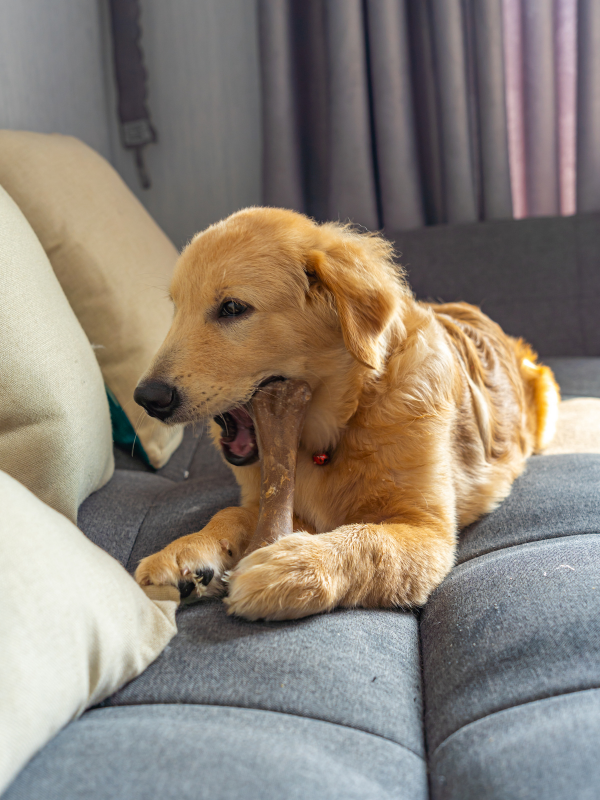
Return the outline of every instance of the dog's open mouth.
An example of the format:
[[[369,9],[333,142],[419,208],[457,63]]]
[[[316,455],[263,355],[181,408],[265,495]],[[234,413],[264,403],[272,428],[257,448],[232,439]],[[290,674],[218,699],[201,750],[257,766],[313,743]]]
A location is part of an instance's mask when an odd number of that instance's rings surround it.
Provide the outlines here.
[[[236,466],[245,466],[256,462],[259,458],[258,446],[253,421],[248,410],[248,404],[231,409],[213,418],[222,429],[222,434],[220,439],[223,455],[228,462]],[[273,376],[259,383],[259,389],[274,381],[285,380],[282,376]]]
[[[223,454],[227,461],[237,466],[248,465],[257,461],[259,457],[253,421],[245,406],[240,406],[213,418],[220,425],[223,431],[220,440]]]

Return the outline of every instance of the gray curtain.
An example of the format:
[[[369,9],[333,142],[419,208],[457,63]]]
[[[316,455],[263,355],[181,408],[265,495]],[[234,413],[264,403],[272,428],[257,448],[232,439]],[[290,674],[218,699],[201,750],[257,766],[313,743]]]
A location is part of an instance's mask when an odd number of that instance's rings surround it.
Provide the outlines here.
[[[432,224],[512,217],[514,199],[517,216],[569,213],[562,201],[568,180],[579,211],[600,210],[600,0],[259,0],[260,37],[263,103],[264,200],[267,204],[295,208],[319,219],[352,220],[370,229],[402,230]],[[576,14],[577,82],[573,81],[572,161],[577,169],[565,170],[565,139],[560,140],[558,120],[565,107],[564,87],[559,90],[557,46],[560,9],[571,3]],[[510,13],[516,21],[516,39],[502,40]],[[511,118],[507,119],[507,91],[512,93]],[[508,73],[515,83],[504,85]]]
[[[600,0],[578,0],[578,86],[577,109],[577,211],[600,211]]]
[[[267,204],[298,209],[319,219],[349,219],[368,228],[407,229],[427,224],[510,217],[512,212],[506,118],[502,34],[502,0],[259,0],[264,132],[264,199]]]

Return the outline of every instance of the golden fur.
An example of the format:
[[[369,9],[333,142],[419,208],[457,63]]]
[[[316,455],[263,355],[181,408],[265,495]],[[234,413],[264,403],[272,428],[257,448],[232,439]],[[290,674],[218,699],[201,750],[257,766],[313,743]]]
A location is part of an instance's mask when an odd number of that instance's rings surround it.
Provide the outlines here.
[[[308,381],[313,392],[299,449],[295,498],[296,532],[239,560],[257,522],[260,487],[260,464],[232,468],[241,487],[242,507],[220,510],[203,530],[180,539],[140,563],[135,576],[142,584],[176,584],[203,567],[215,570],[208,594],[221,591],[220,577],[230,569],[227,610],[250,619],[289,619],[346,606],[384,607],[421,605],[453,566],[458,531],[498,505],[506,497],[530,454],[546,445],[552,437],[559,396],[553,376],[524,342],[511,338],[477,308],[463,303],[439,305],[416,302],[392,259],[392,246],[381,237],[332,223],[319,225],[299,214],[281,209],[251,208],[237,213],[197,235],[182,253],[170,288],[176,310],[172,328],[145,379],[159,379],[176,386],[184,401],[169,422],[188,422],[209,418],[249,401],[261,381],[274,374]],[[230,297],[253,306],[253,313],[224,325],[215,314],[220,302]],[[314,466],[312,454],[330,451],[330,465]],[[218,447],[219,429],[213,421],[211,430]]]

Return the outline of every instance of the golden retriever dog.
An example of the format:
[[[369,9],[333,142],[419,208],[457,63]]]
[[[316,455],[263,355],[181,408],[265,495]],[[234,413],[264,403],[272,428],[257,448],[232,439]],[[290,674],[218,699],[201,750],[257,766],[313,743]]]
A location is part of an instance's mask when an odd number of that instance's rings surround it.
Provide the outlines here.
[[[529,456],[549,443],[554,431],[560,394],[552,373],[522,340],[511,338],[477,308],[466,303],[438,304],[416,302],[394,260],[392,247],[384,238],[335,223],[318,224],[297,212],[271,208],[250,208],[239,212],[199,233],[180,255],[170,288],[176,315],[156,359],[136,389],[135,399],[152,415],[170,424],[211,419],[211,435],[241,486],[241,506],[220,510],[201,531],[180,538],[140,562],[135,575],[140,584],[175,584],[185,596],[198,586],[209,596],[223,594],[226,572],[228,612],[250,619],[284,620],[345,607],[409,607],[422,605],[453,567],[458,531],[495,508],[506,497]],[[304,379],[313,390],[299,447],[294,502],[294,533],[242,557],[258,522],[261,465],[248,404],[256,391],[272,379]]]

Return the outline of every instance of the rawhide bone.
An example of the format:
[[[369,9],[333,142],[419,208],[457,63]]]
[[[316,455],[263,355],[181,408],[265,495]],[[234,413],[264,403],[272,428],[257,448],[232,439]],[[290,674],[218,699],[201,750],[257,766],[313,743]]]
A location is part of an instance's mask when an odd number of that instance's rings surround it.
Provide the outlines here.
[[[261,486],[259,516],[255,532],[244,554],[247,555],[257,549],[293,532],[293,508],[297,453],[311,391],[307,382],[298,380],[283,380],[270,383],[257,392],[252,401],[252,413],[259,450],[261,470]]]

